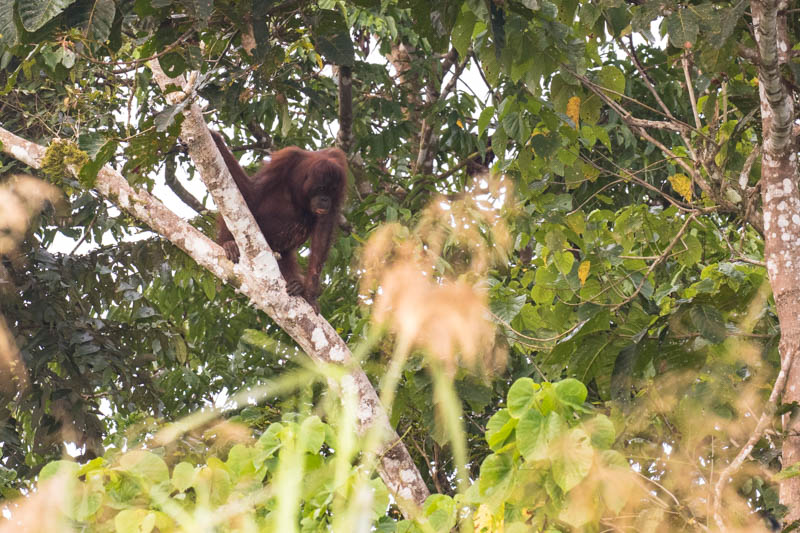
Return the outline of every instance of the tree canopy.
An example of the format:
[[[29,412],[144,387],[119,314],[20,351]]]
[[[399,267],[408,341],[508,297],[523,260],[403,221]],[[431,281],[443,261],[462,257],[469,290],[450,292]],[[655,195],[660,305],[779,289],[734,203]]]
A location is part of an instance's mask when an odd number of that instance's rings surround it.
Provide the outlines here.
[[[798,21],[793,3],[772,1],[572,0],[284,0],[0,0],[0,484],[8,530],[177,531],[556,531],[789,530],[800,521],[800,425],[796,420],[800,367],[792,364],[800,347],[800,198],[797,169]],[[276,149],[341,147],[349,158],[347,199],[323,274],[320,315],[285,293],[277,268],[207,133],[220,131],[235,154],[253,171]],[[236,267],[214,243],[218,208],[244,252]]]

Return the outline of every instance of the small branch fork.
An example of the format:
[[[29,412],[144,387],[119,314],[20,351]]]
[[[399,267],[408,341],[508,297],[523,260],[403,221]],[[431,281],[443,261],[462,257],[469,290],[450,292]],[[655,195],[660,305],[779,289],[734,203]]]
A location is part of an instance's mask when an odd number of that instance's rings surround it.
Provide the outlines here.
[[[645,83],[655,97],[667,120],[648,120],[637,118],[624,106],[609,96],[613,91],[602,87],[586,77],[565,66],[565,70],[569,72],[594,94],[619,115],[622,120],[631,130],[656,147],[682,169],[703,192],[716,203],[720,211],[738,215],[763,235],[763,221],[756,209],[752,205],[757,199],[756,195],[748,194],[748,189],[740,187],[738,181],[732,184],[742,199],[742,204],[738,205],[726,197],[725,190],[729,185],[715,159],[720,147],[714,141],[702,132],[702,123],[696,108],[696,98],[693,90],[688,56],[683,55],[682,64],[696,125],[692,126],[675,118],[656,91],[635,55],[623,46],[636,67]],[[674,132],[679,135],[690,157],[682,157],[652,135],[649,130],[658,130]],[[689,135],[696,135],[703,145],[698,151]],[[620,97],[630,99],[625,95],[619,94]],[[639,105],[645,105],[636,101],[632,101]],[[705,176],[699,169],[705,170]]]

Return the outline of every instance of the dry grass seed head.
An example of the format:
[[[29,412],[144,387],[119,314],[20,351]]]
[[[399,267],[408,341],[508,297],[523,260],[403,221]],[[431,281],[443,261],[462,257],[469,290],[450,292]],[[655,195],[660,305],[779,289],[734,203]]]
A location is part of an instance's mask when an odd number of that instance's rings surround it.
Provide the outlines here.
[[[474,195],[466,194],[453,201],[439,197],[424,211],[414,232],[396,223],[386,225],[375,231],[362,251],[362,297],[374,299],[373,320],[388,327],[398,337],[399,345],[422,349],[452,370],[457,356],[470,366],[478,364],[491,368],[498,367],[498,351],[494,349],[494,326],[489,317],[487,292],[480,287],[492,263],[505,259],[511,241],[505,223],[494,205],[479,202]]]

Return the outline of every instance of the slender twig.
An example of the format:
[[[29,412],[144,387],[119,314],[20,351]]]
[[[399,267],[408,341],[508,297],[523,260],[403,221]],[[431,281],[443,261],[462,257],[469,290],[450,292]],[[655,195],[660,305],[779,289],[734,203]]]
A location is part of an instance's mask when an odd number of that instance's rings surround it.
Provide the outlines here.
[[[698,130],[700,130],[702,126],[697,107],[697,103],[695,94],[689,69],[688,52],[684,52],[681,58],[686,84],[686,86],[690,101],[695,121],[695,125]]]
[[[177,164],[174,157],[168,157],[165,161],[165,183],[176,195],[183,202],[199,214],[203,214],[207,212],[205,206],[186,189],[176,177],[176,168]]]
[[[86,227],[82,236],[76,244],[72,250],[69,255],[73,255],[77,250],[81,244],[85,241],[91,229],[95,223],[101,210],[97,209],[91,221]]]
[[[474,152],[467,156],[464,160],[447,171],[436,177],[435,181],[440,182],[445,179],[449,177],[456,172],[469,164],[472,159],[476,157],[481,156],[481,152]],[[486,153],[492,152],[492,147],[488,146],[486,149]]]
[[[655,268],[667,258],[674,247],[680,240],[692,221],[695,220],[696,214],[692,213],[686,220],[675,236],[662,253],[650,266],[644,275],[641,281],[633,293],[627,298],[615,306],[611,311],[616,311],[624,305],[633,300],[639,293],[646,282],[648,277],[655,269]]]
[[[617,40],[620,46],[626,53],[631,60],[644,81],[648,89],[663,111],[666,117],[675,120],[668,106],[663,101],[655,87],[651,78],[644,68],[635,52],[635,49],[633,45],[633,37],[631,33],[629,36],[629,47],[626,47],[619,37]]]
[[[778,398],[783,392],[789,372],[792,366],[796,353],[788,353],[782,358],[781,368],[774,384],[768,400],[763,412],[749,438],[736,456],[720,474],[714,487],[713,516],[718,528],[723,531],[727,530],[720,511],[722,500],[723,491],[730,478],[738,471],[764,433],[777,408]]]
[[[186,40],[195,32],[195,28],[191,27],[174,41],[159,52],[146,58],[138,59],[130,61],[104,61],[95,59],[76,50],[71,50],[77,55],[94,64],[106,66],[119,65],[124,65],[127,67],[111,71],[113,74],[117,75],[129,72],[148,62],[161,57],[169,53],[175,48]]]

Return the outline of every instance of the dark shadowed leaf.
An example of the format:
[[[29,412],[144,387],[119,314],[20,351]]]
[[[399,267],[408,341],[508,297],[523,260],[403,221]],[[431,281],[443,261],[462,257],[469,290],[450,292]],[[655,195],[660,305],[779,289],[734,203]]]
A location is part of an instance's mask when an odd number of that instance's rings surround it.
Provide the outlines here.
[[[18,3],[18,10],[21,22],[26,30],[30,32],[36,31],[53,18],[62,12],[67,7],[72,4],[75,0],[25,0]]]
[[[717,344],[722,343],[726,337],[726,331],[724,319],[720,313],[716,308],[706,305],[696,305],[691,308],[690,315],[693,323],[698,330],[701,336],[710,342]]]
[[[340,13],[332,10],[320,10],[315,17],[312,27],[312,33],[317,51],[322,55],[325,60],[336,65],[353,67],[355,53],[348,26]]]

